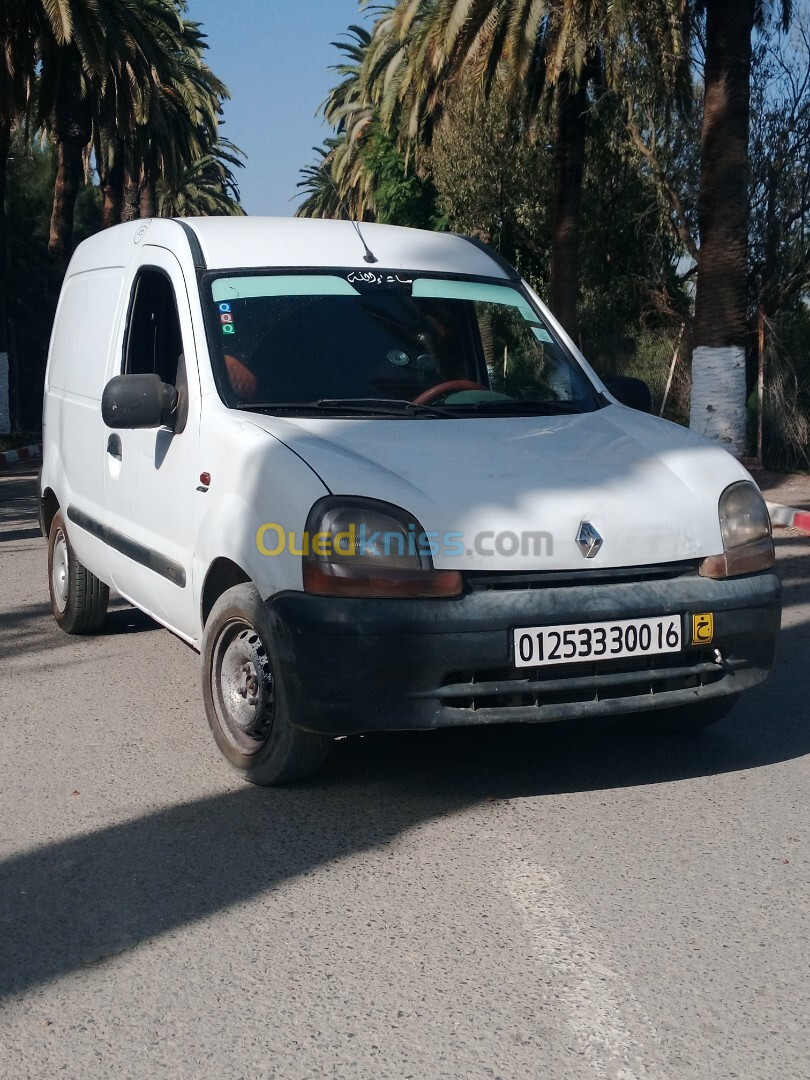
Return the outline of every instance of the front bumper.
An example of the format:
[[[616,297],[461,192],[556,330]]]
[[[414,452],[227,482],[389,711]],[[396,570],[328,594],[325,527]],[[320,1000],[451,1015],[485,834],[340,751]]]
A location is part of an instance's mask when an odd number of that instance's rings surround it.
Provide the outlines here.
[[[705,699],[731,696],[764,681],[772,668],[781,612],[781,585],[775,573],[768,571],[736,579],[715,582],[692,574],[672,579],[539,588],[474,590],[454,599],[384,600],[326,598],[295,592],[280,593],[267,601],[275,633],[280,669],[293,723],[307,730],[333,735],[385,730],[411,730],[494,723],[535,722],[673,707]],[[684,641],[691,641],[692,614],[713,613],[715,633],[711,646],[690,646],[678,654],[519,670],[512,663],[513,628],[676,614],[684,617]]]

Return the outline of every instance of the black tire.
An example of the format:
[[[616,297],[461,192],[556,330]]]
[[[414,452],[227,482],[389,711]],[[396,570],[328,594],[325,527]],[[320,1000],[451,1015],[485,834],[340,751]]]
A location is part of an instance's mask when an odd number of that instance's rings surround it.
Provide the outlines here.
[[[302,731],[292,723],[276,656],[272,630],[266,607],[253,584],[241,584],[228,589],[215,603],[205,627],[202,645],[202,686],[207,718],[218,747],[227,760],[248,782],[268,786],[289,783],[311,774],[321,765],[329,750],[331,738]]]
[[[78,561],[69,540],[61,512],[57,512],[51,524],[48,541],[48,576],[51,607],[55,620],[62,630],[71,635],[81,635],[94,633],[101,627],[106,616],[109,600],[109,588]]]
[[[659,730],[675,732],[685,732],[696,731],[714,725],[726,717],[737,703],[738,695],[710,699],[678,707],[653,711],[639,715],[638,719],[647,727]]]

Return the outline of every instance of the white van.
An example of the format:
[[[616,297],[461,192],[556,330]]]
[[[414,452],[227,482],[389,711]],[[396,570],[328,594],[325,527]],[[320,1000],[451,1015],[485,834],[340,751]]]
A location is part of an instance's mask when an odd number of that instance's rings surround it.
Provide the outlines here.
[[[471,238],[328,220],[213,219],[140,221],[108,230],[81,244],[70,264],[56,315],[45,387],[41,522],[49,543],[49,584],[54,617],[67,633],[95,632],[103,623],[111,587],[201,652],[203,696],[210,725],[222,753],[249,780],[263,785],[289,781],[315,769],[337,734],[635,713],[664,728],[695,728],[720,719],[742,691],[765,680],[772,665],[781,609],[768,513],[756,485],[737,460],[688,431],[645,414],[650,393],[633,379],[603,384],[537,296],[499,256]]]

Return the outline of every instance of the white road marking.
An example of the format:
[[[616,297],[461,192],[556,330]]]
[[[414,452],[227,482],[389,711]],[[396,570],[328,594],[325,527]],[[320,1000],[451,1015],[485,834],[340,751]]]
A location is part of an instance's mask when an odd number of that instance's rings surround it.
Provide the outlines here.
[[[602,949],[591,931],[583,927],[566,895],[562,879],[556,871],[522,860],[504,867],[503,879],[509,894],[530,929],[535,952],[552,996],[551,1005],[558,1007],[574,1038],[574,1050],[594,1072],[620,1080],[646,1080],[663,1075],[659,1061],[649,1062],[649,1051],[658,1043],[658,1031],[618,973],[605,962]]]

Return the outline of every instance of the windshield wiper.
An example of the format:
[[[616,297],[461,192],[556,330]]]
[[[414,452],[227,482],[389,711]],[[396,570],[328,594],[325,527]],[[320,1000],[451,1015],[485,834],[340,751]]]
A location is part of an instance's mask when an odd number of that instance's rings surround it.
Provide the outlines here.
[[[416,415],[438,417],[446,417],[454,415],[449,409],[429,404],[419,404],[403,399],[351,398],[345,399],[321,399],[318,403],[319,407],[344,411],[361,412],[376,415]]]
[[[357,415],[390,416],[401,416],[452,417],[458,414],[437,406],[417,404],[406,400],[393,399],[360,398],[348,399],[319,399],[315,401],[285,402],[263,402],[239,401],[236,405],[237,409],[246,411],[311,412],[339,412]]]
[[[318,407],[318,403],[314,401],[283,402],[243,401],[239,400],[234,407],[239,410],[248,411],[254,410],[259,411],[265,410],[282,411],[317,411]]]
[[[539,401],[514,399],[516,400],[487,400],[456,406],[461,410],[470,410],[478,413],[532,415],[557,415],[578,414],[584,411],[581,406],[574,402],[566,401]]]

